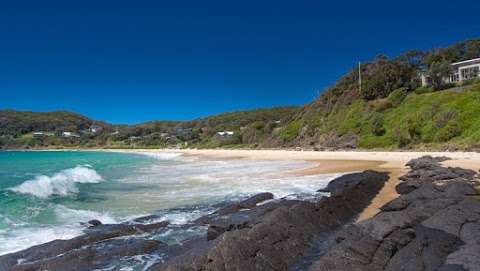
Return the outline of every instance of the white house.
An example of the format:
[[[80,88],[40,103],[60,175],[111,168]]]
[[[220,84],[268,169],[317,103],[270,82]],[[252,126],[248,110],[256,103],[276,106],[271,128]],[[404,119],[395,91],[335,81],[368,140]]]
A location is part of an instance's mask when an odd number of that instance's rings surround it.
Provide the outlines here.
[[[222,132],[217,132],[217,135],[222,136],[233,136],[234,134],[234,132],[232,131],[220,131]]]
[[[216,138],[216,139],[220,140],[224,140],[229,139],[235,134],[233,131],[221,131],[217,132],[215,136]]]
[[[72,132],[62,132],[62,136],[66,138],[76,138],[81,137],[77,134]]]
[[[104,128],[98,125],[92,125],[89,127],[89,131],[92,133],[98,133],[102,131],[103,129]]]
[[[472,79],[479,78],[480,76],[480,58],[477,58],[464,61],[453,63],[451,65],[453,69],[453,73],[450,76],[443,79],[445,83],[453,83],[460,82]],[[431,85],[431,80],[425,73],[421,73],[422,86],[427,86]]]

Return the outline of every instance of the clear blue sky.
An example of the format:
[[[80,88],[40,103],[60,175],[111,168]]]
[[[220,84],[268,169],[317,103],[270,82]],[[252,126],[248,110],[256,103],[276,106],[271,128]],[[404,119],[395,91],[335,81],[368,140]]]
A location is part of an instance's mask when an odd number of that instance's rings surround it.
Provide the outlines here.
[[[317,92],[334,83],[337,78],[354,66],[357,61],[368,60],[381,53],[394,56],[408,49],[425,49],[444,46],[463,39],[480,37],[479,0],[448,1],[444,0],[402,1],[300,1],[251,1],[247,0],[237,1],[124,1],[120,0],[72,1],[18,1],[0,2],[0,108],[38,111],[69,110],[85,114],[90,117],[115,123],[135,123],[156,119],[184,120],[221,112],[279,105],[301,105],[312,100]]]

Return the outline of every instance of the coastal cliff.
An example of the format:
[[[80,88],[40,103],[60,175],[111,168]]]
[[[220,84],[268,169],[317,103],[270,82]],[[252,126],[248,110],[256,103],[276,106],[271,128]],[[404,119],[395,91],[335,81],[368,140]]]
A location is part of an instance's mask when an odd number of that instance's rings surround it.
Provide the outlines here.
[[[361,222],[354,222],[359,214],[366,208],[388,179],[388,173],[369,171],[344,175],[330,182],[326,188],[319,191],[323,196],[293,199],[289,198],[274,199],[271,193],[262,193],[239,202],[219,206],[214,212],[181,226],[171,225],[166,221],[155,222],[156,215],[138,218],[124,224],[102,224],[98,221],[91,221],[86,225],[85,234],[69,240],[58,240],[0,257],[0,270],[113,270],[130,256],[145,257],[155,255],[154,260],[143,270],[478,270],[480,256],[478,239],[480,226],[480,202],[475,187],[478,183],[476,172],[459,168],[443,167],[440,163],[447,158],[422,157],[409,162],[410,172],[401,177],[401,182],[396,188],[400,196],[382,207],[379,214]],[[179,244],[168,244],[155,240],[154,235],[173,228],[187,231],[194,227],[205,228],[204,234],[193,237]]]

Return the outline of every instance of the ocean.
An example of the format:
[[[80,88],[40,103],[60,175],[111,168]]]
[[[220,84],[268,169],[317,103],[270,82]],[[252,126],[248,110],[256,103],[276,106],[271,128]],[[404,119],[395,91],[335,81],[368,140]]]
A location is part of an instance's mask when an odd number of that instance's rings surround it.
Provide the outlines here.
[[[272,192],[276,198],[289,197],[299,197],[308,198],[339,174],[326,174],[300,177],[283,174],[284,172],[314,166],[312,162],[294,161],[272,161],[239,159],[219,160],[207,160],[175,153],[157,152],[134,153],[82,151],[0,151],[0,255],[21,250],[36,245],[57,239],[67,239],[80,235],[85,227],[84,223],[92,219],[97,219],[104,223],[120,223],[151,214],[159,215],[159,220],[168,220],[174,225],[180,225],[213,211],[218,203],[236,201],[261,192]],[[179,242],[198,232],[179,233],[172,230],[154,238],[168,243]]]

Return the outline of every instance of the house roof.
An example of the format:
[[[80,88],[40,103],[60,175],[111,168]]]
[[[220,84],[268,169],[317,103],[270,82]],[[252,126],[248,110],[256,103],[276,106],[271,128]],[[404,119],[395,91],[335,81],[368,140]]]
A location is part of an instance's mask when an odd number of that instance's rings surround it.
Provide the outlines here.
[[[453,65],[457,65],[468,64],[472,62],[475,62],[480,61],[480,58],[474,58],[476,59],[472,59],[458,62],[450,64]]]

